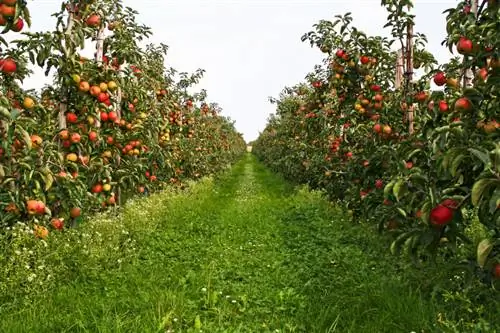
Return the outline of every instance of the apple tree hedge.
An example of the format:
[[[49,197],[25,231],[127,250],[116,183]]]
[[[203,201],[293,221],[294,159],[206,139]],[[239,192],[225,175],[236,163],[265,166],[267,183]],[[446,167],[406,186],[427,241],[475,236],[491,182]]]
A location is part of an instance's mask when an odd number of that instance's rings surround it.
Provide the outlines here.
[[[20,221],[32,223],[35,227],[35,236],[45,238],[51,229],[61,229],[77,224],[85,213],[116,206],[134,193],[144,195],[168,185],[182,186],[183,180],[194,179],[217,172],[237,159],[245,151],[245,142],[230,119],[221,115],[221,108],[215,103],[209,103],[205,91],[191,95],[187,90],[199,81],[203,74],[202,69],[191,75],[164,66],[167,45],[147,45],[143,48],[139,44],[152,34],[151,29],[136,22],[136,12],[115,0],[95,1],[66,1],[61,4],[61,10],[54,15],[58,23],[53,31],[21,33],[25,21],[30,25],[29,12],[23,0],[2,0],[0,7],[0,24],[5,25],[4,33],[15,33],[14,40],[9,43],[2,39],[6,47],[1,52],[0,71],[0,229]],[[22,80],[31,74],[27,64],[32,64],[44,69],[46,74],[54,73],[54,82],[39,93],[25,90],[21,87]],[[91,60],[79,55],[86,45],[96,45],[96,52]]]
[[[474,277],[498,287],[500,279],[500,118],[500,9],[499,0],[462,2],[446,11],[447,38],[443,43],[455,56],[448,63],[439,65],[431,53],[425,50],[426,36],[413,32],[414,17],[411,13],[411,1],[382,0],[388,12],[387,26],[391,29],[392,38],[368,36],[353,26],[351,14],[337,15],[335,21],[321,21],[301,39],[325,52],[325,61],[307,76],[307,82],[285,89],[278,99],[271,99],[277,106],[276,114],[271,116],[265,129],[253,144],[253,152],[271,168],[291,179],[325,190],[329,197],[345,206],[356,221],[362,219],[377,225],[380,232],[394,235],[390,250],[394,253],[405,253],[417,263],[444,261],[456,267],[460,276]],[[482,237],[474,242],[469,231],[477,225],[481,228],[473,235]],[[402,58],[394,51],[395,47],[403,49]],[[415,79],[415,70],[421,72],[420,79]],[[430,89],[432,80],[439,89]]]

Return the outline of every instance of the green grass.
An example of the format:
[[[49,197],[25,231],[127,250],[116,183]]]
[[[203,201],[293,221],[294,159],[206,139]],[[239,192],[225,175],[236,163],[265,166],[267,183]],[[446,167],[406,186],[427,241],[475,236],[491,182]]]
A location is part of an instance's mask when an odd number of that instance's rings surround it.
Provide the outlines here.
[[[57,265],[64,265],[66,270],[60,270],[61,278],[47,291],[26,296],[14,293],[0,299],[10,301],[0,306],[0,332],[198,332],[200,327],[203,332],[412,332],[435,332],[437,306],[412,289],[384,254],[383,242],[368,227],[352,225],[341,212],[322,199],[321,195],[302,188],[295,189],[260,165],[252,155],[248,155],[215,182],[207,179],[191,186],[186,192],[161,194],[129,204],[120,215],[110,221],[127,228],[131,251],[120,264],[113,258],[121,252],[120,248],[93,256],[82,250],[67,258],[58,259]],[[94,241],[95,252],[102,244]]]

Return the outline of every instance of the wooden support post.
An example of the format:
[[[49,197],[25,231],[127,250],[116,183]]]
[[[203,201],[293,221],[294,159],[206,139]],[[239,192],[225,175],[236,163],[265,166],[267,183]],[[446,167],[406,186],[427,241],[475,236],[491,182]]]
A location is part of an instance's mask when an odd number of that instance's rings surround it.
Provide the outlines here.
[[[400,89],[403,82],[404,74],[403,50],[404,49],[399,49],[397,52],[396,57],[396,70],[395,83],[395,87],[396,89]]]
[[[407,29],[406,54],[406,89],[407,93],[411,93],[411,87],[413,79],[413,24],[408,24]],[[409,133],[411,136],[414,132],[414,109],[413,105],[408,105],[408,111]]]
[[[472,87],[474,75],[473,68],[466,68],[465,70],[464,68],[463,87],[465,88]],[[479,0],[471,0],[471,12],[477,19],[478,5]],[[464,62],[466,61],[467,57],[465,54],[464,58]]]
[[[60,98],[58,118],[59,126],[59,130],[64,130],[67,126],[65,113],[66,114],[67,109],[68,105],[68,89],[63,87]],[[67,59],[70,55],[69,43],[71,39],[71,36],[74,24],[74,9],[73,5],[69,5],[72,6],[68,10],[68,16],[66,29],[64,33],[65,35],[65,46],[64,44],[65,54]]]

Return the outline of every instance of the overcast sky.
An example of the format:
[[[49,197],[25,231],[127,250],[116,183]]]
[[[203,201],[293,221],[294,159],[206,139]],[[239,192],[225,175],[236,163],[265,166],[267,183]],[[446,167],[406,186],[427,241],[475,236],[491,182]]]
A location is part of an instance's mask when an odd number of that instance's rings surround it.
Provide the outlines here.
[[[303,80],[306,74],[313,69],[314,65],[320,63],[323,56],[320,51],[299,40],[301,36],[312,29],[312,25],[321,19],[332,19],[334,15],[351,12],[354,18],[354,25],[370,35],[387,35],[390,31],[382,29],[387,15],[379,0],[354,0],[348,1],[326,0],[152,0],[136,1],[124,0],[124,4],[140,11],[139,22],[151,27],[154,34],[150,41],[154,43],[162,42],[170,46],[166,64],[182,71],[192,72],[198,68],[206,69],[206,73],[198,88],[207,90],[210,101],[218,102],[224,110],[224,114],[236,121],[236,125],[247,141],[255,139],[264,127],[268,116],[275,110],[268,100],[269,95],[276,97],[285,86],[295,84]],[[448,50],[440,45],[445,36],[444,10],[457,4],[456,0],[415,0],[416,31],[426,34],[429,40],[429,50],[442,62],[449,58]],[[32,31],[52,30],[56,22],[50,15],[59,10],[61,1],[52,0],[28,1],[33,20]],[[49,81],[39,69],[31,78],[25,81],[25,88],[40,88]]]

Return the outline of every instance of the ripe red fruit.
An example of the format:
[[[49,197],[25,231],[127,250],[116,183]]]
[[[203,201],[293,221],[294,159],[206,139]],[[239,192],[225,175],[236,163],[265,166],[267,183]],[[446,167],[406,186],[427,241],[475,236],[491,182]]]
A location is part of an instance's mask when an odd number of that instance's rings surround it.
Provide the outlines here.
[[[439,204],[431,210],[430,215],[430,220],[431,224],[437,227],[442,227],[450,223],[453,218],[453,210],[440,204]]]
[[[469,99],[465,97],[460,97],[455,103],[455,109],[459,111],[470,111],[472,108],[472,104]]]
[[[3,0],[2,3],[8,6],[15,6],[18,0]]]
[[[383,181],[381,179],[377,179],[375,182],[375,186],[377,189],[381,189],[383,186]]]
[[[415,95],[415,99],[418,101],[416,102],[424,102],[426,101],[428,97],[427,93],[422,91],[423,92],[419,92]]]
[[[114,140],[115,139],[111,136],[108,136],[106,140],[107,143],[109,144],[113,144]]]
[[[12,73],[16,72],[17,68],[17,65],[15,61],[10,58],[8,58],[6,59],[0,60],[0,68],[2,72],[7,73]]]
[[[100,112],[100,118],[102,122],[104,122],[108,121],[108,115],[107,113],[103,111],[104,112]]]
[[[348,152],[345,154],[347,158],[351,158],[353,155],[353,153],[352,152]]]
[[[98,184],[93,185],[91,189],[92,193],[101,193],[103,191],[103,187],[102,185],[98,183]]]
[[[37,201],[36,212],[39,215],[43,215],[45,212],[45,204],[41,201]]]
[[[90,141],[94,142],[97,141],[98,136],[96,132],[92,131],[90,132],[89,132],[88,136]]]
[[[116,204],[116,200],[115,196],[112,196],[108,198],[107,203],[107,204],[111,205],[115,205]]]
[[[40,215],[44,214],[45,210],[45,205],[42,201],[34,200],[28,200],[26,203],[26,209],[29,215]]]
[[[78,120],[78,118],[76,114],[71,112],[70,112],[66,114],[66,118],[67,122],[72,123],[76,123]]]
[[[411,161],[407,161],[405,165],[406,169],[411,169],[413,167],[413,163]]]
[[[378,85],[372,85],[370,88],[371,90],[375,92],[379,92],[381,89],[382,88]]]
[[[458,42],[456,47],[458,52],[459,53],[464,55],[471,54],[473,50],[473,44],[471,40],[464,37],[461,37]]]
[[[316,88],[320,88],[322,85],[321,81],[314,81],[312,84],[313,87]]]
[[[62,230],[64,226],[64,221],[58,218],[55,218],[51,220],[51,225],[57,230]]]
[[[363,64],[367,64],[371,61],[370,60],[368,56],[361,56],[360,58],[360,62]]]
[[[0,12],[3,17],[12,17],[15,15],[15,11],[16,11],[14,6],[10,6],[6,3],[4,1],[4,3],[0,5]]]
[[[381,133],[382,129],[382,126],[381,125],[377,123],[377,125],[376,123],[373,127],[374,132],[379,133]]]
[[[91,27],[96,27],[100,25],[101,21],[100,15],[94,14],[90,16],[89,16],[86,21],[86,24]]]
[[[442,201],[441,204],[443,206],[454,210],[458,208],[459,204],[458,202],[452,199],[446,199]]]
[[[117,120],[118,116],[116,112],[114,111],[112,111],[108,113],[108,117],[109,121],[113,122]]]
[[[72,218],[76,218],[80,216],[81,214],[81,209],[77,207],[72,207],[70,211],[70,215]]]
[[[482,68],[478,70],[477,74],[477,78],[483,81],[487,81],[486,80],[488,76],[488,70],[486,68]]]
[[[444,73],[445,72],[439,72],[437,73],[436,73],[433,79],[435,84],[438,86],[443,86],[445,83],[446,85],[447,79]]]
[[[79,143],[81,139],[81,138],[80,134],[76,133],[72,133],[74,134],[71,134],[71,142],[74,143]]]
[[[447,102],[445,100],[441,100],[439,103],[439,110],[442,112],[447,112],[449,108]]]
[[[106,93],[102,92],[97,95],[97,100],[102,103],[108,100],[109,99],[109,95]]]
[[[493,272],[494,276],[496,279],[500,279],[500,263],[497,263],[494,267]]]
[[[341,58],[345,55],[345,51],[340,49],[336,51],[336,56],[340,58]]]
[[[11,29],[15,32],[19,32],[23,29],[24,25],[24,23],[23,19],[19,17],[17,21],[14,24]]]

